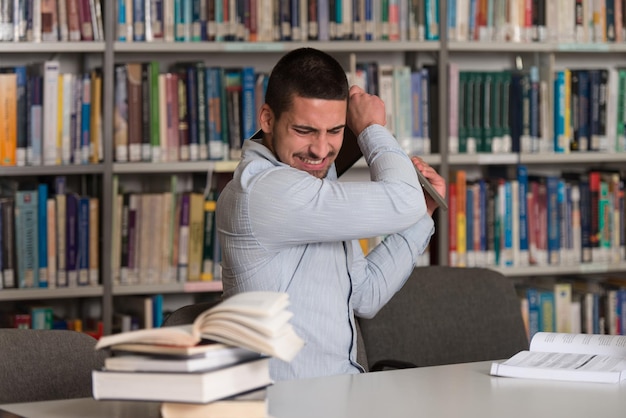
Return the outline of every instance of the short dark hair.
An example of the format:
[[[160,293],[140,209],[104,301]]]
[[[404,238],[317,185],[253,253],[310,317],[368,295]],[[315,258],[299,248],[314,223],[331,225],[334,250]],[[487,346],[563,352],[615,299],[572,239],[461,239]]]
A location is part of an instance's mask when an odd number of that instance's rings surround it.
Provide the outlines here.
[[[349,88],[345,71],[341,66],[338,61],[328,54],[317,49],[305,47],[296,49],[284,55],[273,68],[270,75],[265,96],[265,102],[272,110],[277,120],[282,113],[290,108],[294,96],[327,100],[347,100]]]

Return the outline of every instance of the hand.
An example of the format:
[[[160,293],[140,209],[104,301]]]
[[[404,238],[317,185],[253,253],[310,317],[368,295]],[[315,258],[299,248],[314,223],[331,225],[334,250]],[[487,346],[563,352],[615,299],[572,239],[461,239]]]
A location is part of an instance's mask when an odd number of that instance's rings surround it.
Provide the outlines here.
[[[420,171],[439,193],[444,199],[446,196],[447,187],[444,178],[438,174],[436,170],[430,166],[419,157],[414,156],[410,158],[416,168]],[[438,205],[435,200],[426,193],[425,196],[427,211],[431,217]]]
[[[371,125],[376,124],[384,126],[386,123],[386,115],[384,103],[380,97],[366,93],[364,90],[357,86],[351,86],[349,96],[347,118],[347,124],[357,137],[364,129]]]

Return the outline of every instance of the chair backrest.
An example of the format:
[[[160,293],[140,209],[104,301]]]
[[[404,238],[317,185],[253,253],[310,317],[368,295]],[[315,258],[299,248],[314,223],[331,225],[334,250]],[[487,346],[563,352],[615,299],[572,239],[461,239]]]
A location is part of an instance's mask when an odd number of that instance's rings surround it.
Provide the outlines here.
[[[202,302],[181,307],[169,314],[164,320],[162,326],[173,326],[191,324],[199,314],[211,308],[220,302],[222,300],[218,299],[217,300],[206,302]]]
[[[190,324],[198,315],[216,305],[221,300],[216,300],[214,301],[198,303],[184,306],[174,311],[165,318],[162,326],[172,326]],[[357,336],[357,361],[368,371],[368,361],[363,340],[358,320],[356,324]]]
[[[12,403],[87,397],[92,397],[92,388],[91,371],[103,367],[106,353],[94,349],[96,341],[93,337],[80,332],[64,330],[0,329],[0,403]]]
[[[463,268],[439,266],[416,267],[404,286],[372,319],[359,318],[370,370],[380,369],[375,364],[383,359],[409,363],[409,367],[417,367],[508,358],[519,351],[528,348],[528,341],[521,313],[520,302],[512,282],[500,273],[484,268]]]

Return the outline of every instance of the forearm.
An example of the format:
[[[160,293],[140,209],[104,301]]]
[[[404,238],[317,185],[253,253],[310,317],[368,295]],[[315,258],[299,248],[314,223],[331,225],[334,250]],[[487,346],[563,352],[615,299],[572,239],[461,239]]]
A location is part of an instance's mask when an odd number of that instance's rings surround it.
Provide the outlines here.
[[[373,317],[403,285],[413,269],[418,258],[426,249],[434,232],[434,222],[430,216],[424,216],[421,220],[402,232],[388,236],[365,257],[361,260],[355,254],[353,267],[354,303],[356,313],[360,316],[367,317]]]

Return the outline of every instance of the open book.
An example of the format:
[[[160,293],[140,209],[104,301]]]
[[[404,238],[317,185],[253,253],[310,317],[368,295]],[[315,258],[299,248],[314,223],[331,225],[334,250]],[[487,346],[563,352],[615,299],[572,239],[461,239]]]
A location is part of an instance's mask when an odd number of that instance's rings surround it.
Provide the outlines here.
[[[132,331],[101,337],[95,348],[129,349],[132,345],[149,346],[152,353],[177,353],[172,347],[196,347],[203,351],[205,347],[199,343],[209,340],[240,347],[290,362],[302,347],[304,343],[289,323],[292,313],[286,310],[289,303],[288,294],[276,292],[246,292],[235,295],[202,313],[196,318],[193,324]]]
[[[619,335],[578,334],[539,332],[533,336],[528,351],[522,351],[502,363],[492,363],[490,374],[496,376],[529,378],[549,380],[581,381],[590,382],[615,383],[626,379],[626,336]]]

